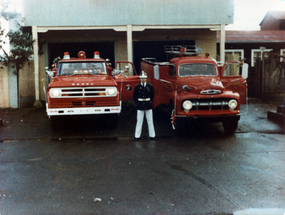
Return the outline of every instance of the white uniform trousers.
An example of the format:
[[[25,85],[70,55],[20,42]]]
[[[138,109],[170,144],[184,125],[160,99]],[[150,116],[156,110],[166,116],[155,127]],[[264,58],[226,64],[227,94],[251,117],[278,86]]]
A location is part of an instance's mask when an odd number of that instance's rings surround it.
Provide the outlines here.
[[[155,133],[153,121],[153,114],[152,109],[148,110],[137,110],[137,120],[135,134],[135,138],[140,138],[141,136],[142,127],[144,118],[144,114],[145,115],[147,120],[148,126],[149,136],[150,138],[154,138],[155,137]]]

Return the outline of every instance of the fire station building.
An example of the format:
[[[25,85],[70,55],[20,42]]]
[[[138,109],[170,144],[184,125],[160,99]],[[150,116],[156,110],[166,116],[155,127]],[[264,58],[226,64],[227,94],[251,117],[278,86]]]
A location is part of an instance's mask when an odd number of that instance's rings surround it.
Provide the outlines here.
[[[233,0],[205,0],[201,1],[193,0],[158,0],[154,1],[150,0],[107,0],[88,0],[84,1],[72,0],[44,1],[24,0],[24,12],[22,20],[24,26],[32,31],[33,38],[37,41],[34,45],[35,96],[36,101],[44,100],[45,97],[42,88],[41,80],[46,78],[45,67],[50,67],[54,59],[59,56],[62,58],[64,52],[69,52],[71,57],[75,57],[79,51],[85,51],[88,58],[93,56],[94,51],[99,51],[102,58],[108,58],[113,65],[116,60],[127,60],[133,62],[138,70],[140,59],[144,57],[153,57],[160,61],[167,61],[164,51],[164,45],[196,45],[202,49],[202,54],[209,53],[211,57],[224,62],[225,36],[225,25],[233,23],[234,11],[234,4]],[[220,39],[219,48],[221,55],[217,55],[217,44],[216,40],[217,30],[220,34]]]

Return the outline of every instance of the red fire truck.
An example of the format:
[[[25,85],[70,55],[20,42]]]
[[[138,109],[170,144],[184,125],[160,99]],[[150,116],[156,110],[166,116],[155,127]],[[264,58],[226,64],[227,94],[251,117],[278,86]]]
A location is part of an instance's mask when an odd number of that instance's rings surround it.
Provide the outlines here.
[[[202,51],[199,48],[190,46],[165,46],[165,53],[178,55],[167,62],[158,62],[153,58],[144,58],[140,66],[141,70],[147,73],[151,84],[154,86],[155,96],[153,103],[153,107],[155,108],[161,105],[166,105],[172,109],[171,118],[171,122],[174,129],[180,129],[182,120],[202,121],[203,120],[210,122],[222,122],[225,132],[231,134],[235,132],[240,118],[240,104],[246,102],[247,80],[247,64],[240,62],[228,62],[222,66],[218,65],[217,61],[209,56],[207,53],[205,57],[196,56]]]
[[[127,100],[132,100],[132,90],[137,83],[139,83],[138,76],[136,75],[128,77],[123,73],[128,71],[128,68],[122,70],[116,69],[113,72],[108,62],[100,57],[98,52],[94,52],[94,58],[86,58],[85,52],[80,51],[77,58],[71,58],[68,52],[65,52],[63,59],[58,61],[56,67],[51,71],[45,70],[49,75],[51,80],[48,86],[46,94],[46,111],[48,116],[52,119],[56,119],[60,116],[69,115],[83,115],[106,114],[118,115],[121,111],[121,105],[122,99]],[[123,97],[121,91],[125,92]],[[116,64],[123,64],[123,61]]]

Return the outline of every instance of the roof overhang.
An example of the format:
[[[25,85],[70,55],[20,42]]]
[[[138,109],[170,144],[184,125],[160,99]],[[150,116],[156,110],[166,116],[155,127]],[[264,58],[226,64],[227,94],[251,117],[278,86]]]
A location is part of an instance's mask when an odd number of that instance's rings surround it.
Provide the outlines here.
[[[123,26],[37,26],[37,32],[40,33],[45,33],[49,31],[64,30],[68,31],[69,30],[114,30],[118,32],[123,31],[127,31],[129,26],[125,25]],[[143,31],[147,29],[208,29],[212,31],[217,31],[221,30],[221,25],[160,25],[144,26],[132,25],[132,31]]]

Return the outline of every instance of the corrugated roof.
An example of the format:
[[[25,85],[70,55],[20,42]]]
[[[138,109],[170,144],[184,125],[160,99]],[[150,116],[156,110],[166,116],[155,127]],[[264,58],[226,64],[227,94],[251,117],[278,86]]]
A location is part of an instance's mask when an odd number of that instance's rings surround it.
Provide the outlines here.
[[[226,31],[226,43],[252,43],[265,42],[270,43],[285,42],[285,30],[264,30],[260,31]],[[219,43],[220,39],[220,35],[218,30],[217,35],[217,40]]]

